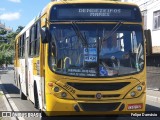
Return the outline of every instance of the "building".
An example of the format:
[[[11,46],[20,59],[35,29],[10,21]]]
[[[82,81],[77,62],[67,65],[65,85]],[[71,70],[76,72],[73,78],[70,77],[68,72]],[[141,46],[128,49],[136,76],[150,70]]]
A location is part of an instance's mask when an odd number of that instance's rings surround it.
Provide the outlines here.
[[[127,2],[131,2],[135,3],[140,7],[142,14],[142,15],[144,22],[144,29],[149,29],[151,30],[152,40],[152,52],[155,53],[160,53],[160,26],[160,0],[122,0],[120,1]]]

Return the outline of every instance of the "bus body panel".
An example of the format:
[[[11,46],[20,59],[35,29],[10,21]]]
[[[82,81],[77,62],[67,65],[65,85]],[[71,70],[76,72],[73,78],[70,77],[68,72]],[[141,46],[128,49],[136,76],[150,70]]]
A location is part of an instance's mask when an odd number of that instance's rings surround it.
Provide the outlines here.
[[[20,82],[21,88],[23,93],[26,94],[26,89],[25,78],[26,80],[25,71],[26,71],[25,68],[25,59],[21,59],[20,62],[20,68],[19,66],[18,71],[20,74],[19,73],[20,78]]]
[[[34,104],[34,82],[33,69],[33,58],[29,58],[28,61],[28,80],[29,90],[28,88],[29,92],[28,91],[29,94],[29,98]]]

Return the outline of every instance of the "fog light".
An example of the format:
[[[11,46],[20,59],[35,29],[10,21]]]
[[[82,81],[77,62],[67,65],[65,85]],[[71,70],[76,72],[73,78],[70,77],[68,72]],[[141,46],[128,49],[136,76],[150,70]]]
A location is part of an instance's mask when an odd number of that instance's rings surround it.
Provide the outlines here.
[[[142,90],[142,87],[141,86],[137,86],[137,90],[140,91]]]
[[[67,93],[63,92],[61,93],[61,97],[65,98],[66,96],[67,98]]]
[[[133,91],[129,94],[133,97],[135,97],[136,93]]]
[[[56,86],[54,89],[54,92],[59,92],[59,87]]]

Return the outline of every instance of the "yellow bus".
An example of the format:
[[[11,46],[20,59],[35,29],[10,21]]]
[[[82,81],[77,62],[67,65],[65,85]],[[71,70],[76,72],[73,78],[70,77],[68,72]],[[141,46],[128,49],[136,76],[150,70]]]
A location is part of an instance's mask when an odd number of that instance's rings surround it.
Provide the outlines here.
[[[20,89],[20,95],[21,99],[27,99],[31,100],[36,108],[44,111],[48,116],[52,116],[74,114],[105,114],[118,111],[125,112],[145,111],[146,91],[146,70],[145,47],[145,43],[143,29],[143,23],[140,11],[137,5],[133,4],[102,0],[69,0],[65,1],[53,1],[48,4],[36,18],[35,18],[17,35],[15,45],[15,80]]]

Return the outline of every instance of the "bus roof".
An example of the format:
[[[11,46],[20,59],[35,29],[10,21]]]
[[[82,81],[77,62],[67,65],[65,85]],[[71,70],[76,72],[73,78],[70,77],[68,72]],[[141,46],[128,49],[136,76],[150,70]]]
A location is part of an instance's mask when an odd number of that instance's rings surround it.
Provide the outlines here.
[[[119,1],[107,0],[87,0],[89,1],[85,0],[60,0],[58,1],[54,1],[49,3],[48,5],[51,6],[54,4],[67,4],[67,3],[71,4],[74,3],[72,4],[77,3],[105,3],[116,4],[120,4],[133,5],[137,5],[135,3],[123,2]]]
[[[101,4],[106,3],[115,4],[130,5],[137,6],[136,4],[127,2],[116,1],[110,0],[87,0],[89,1],[85,0],[59,0],[57,1],[53,1],[47,4],[37,16],[28,23],[30,24],[27,24],[23,30],[16,36],[16,39],[26,31],[34,24],[37,19],[38,19],[47,12],[48,12],[53,5],[62,4],[73,4],[88,3],[92,3],[94,4],[101,3],[99,4],[103,3]]]

